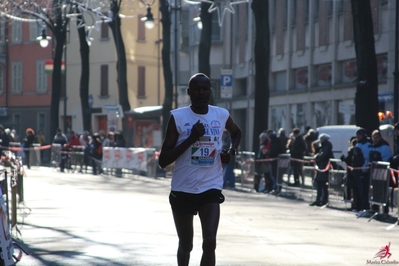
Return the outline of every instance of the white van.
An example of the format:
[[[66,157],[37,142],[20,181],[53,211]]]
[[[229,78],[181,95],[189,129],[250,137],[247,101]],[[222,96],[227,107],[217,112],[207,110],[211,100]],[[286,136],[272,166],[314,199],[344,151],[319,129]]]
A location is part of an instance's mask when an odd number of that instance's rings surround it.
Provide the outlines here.
[[[361,128],[355,125],[328,125],[330,126],[325,126],[317,128],[316,132],[317,131],[319,135],[323,133],[327,133],[330,137],[330,142],[332,143],[333,147],[333,152],[335,159],[339,159],[340,158],[342,154],[347,155],[349,144],[351,137],[356,136],[356,131]]]
[[[356,132],[360,127],[353,125],[328,125],[330,126],[325,126],[317,128],[318,134],[327,133],[330,137],[330,142],[332,143],[334,156],[337,160],[340,158],[342,154],[347,155],[350,140],[352,136],[356,136]],[[387,125],[381,125],[379,129],[380,129],[382,137],[388,142],[393,151],[394,135],[394,126],[386,124]]]

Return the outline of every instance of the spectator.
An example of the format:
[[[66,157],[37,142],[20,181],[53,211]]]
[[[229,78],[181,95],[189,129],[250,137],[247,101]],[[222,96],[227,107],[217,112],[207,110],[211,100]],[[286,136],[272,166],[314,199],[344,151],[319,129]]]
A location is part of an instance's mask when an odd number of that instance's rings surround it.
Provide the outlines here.
[[[114,143],[114,147],[126,147],[126,140],[121,132],[115,132],[114,137],[115,141]],[[122,177],[122,170],[121,168],[117,168],[116,170],[115,168],[115,175],[118,177]]]
[[[89,133],[86,129],[79,137],[80,145],[83,146],[83,163],[85,170],[86,174],[87,172],[87,166],[91,165],[90,164],[91,159],[90,158],[90,148],[91,136],[90,138]],[[83,166],[81,166],[80,172],[83,173]]]
[[[269,164],[270,171],[269,172],[270,178],[272,182],[271,187],[271,191],[273,195],[276,195],[279,191],[279,189],[277,185],[277,174],[278,158],[279,154],[283,153],[280,140],[277,136],[276,132],[274,131],[270,131],[268,135],[270,140],[270,148],[267,153],[268,157],[272,160]]]
[[[102,143],[102,146],[105,147],[114,147],[115,138],[114,137],[114,132],[109,132],[107,136],[104,139]]]
[[[15,129],[12,129],[10,134],[13,138],[15,142],[18,142],[19,140],[19,136],[17,134]]]
[[[330,158],[334,158],[332,150],[333,150],[333,144],[329,141],[330,137],[328,134],[323,133],[319,137],[317,141],[319,144],[320,148],[315,151],[315,156],[314,158],[318,169],[317,170],[315,181],[317,192],[316,198],[314,202],[309,205],[311,206],[322,206],[328,204],[328,184],[329,178]]]
[[[310,128],[309,129],[305,135],[304,134],[304,138],[306,143],[306,149],[305,156],[313,156],[314,154],[313,155],[312,143],[317,140],[318,137],[316,136],[318,135],[316,131],[314,129]]]
[[[11,133],[11,130],[8,128],[6,128],[5,131],[6,134],[8,135],[10,143],[11,142],[15,142],[14,138]]]
[[[1,149],[3,153],[6,150],[8,150],[10,139],[9,141],[9,137],[7,133],[6,133],[4,128],[3,125],[0,125],[1,144]]]
[[[36,139],[37,143],[41,146],[44,146],[45,144],[45,137],[42,131],[40,130],[36,135]],[[44,151],[42,148],[40,151],[40,161],[43,162],[44,155]]]
[[[235,157],[231,158],[229,163],[227,164],[222,164],[223,168],[223,179],[224,181],[223,188],[226,188],[235,189],[235,178],[234,169],[235,161]],[[222,144],[222,149],[227,151],[230,148],[231,144],[231,140],[229,132],[226,130],[224,130],[222,138],[223,146]]]
[[[294,128],[293,131],[294,139],[290,144],[290,151],[292,163],[291,165],[293,169],[294,181],[294,186],[300,186],[299,176],[300,177],[302,178],[302,185],[304,185],[303,166],[303,160],[305,152],[307,147],[305,141],[300,133],[300,129],[298,128]]]
[[[260,144],[258,152],[256,158],[257,162],[255,162],[255,172],[256,172],[254,180],[254,187],[257,192],[271,192],[272,188],[272,182],[270,176],[270,172],[269,163],[266,161],[267,157],[267,153],[270,148],[270,142],[267,133],[263,132],[259,135],[259,140]],[[263,177],[264,179],[264,187],[260,187],[260,184],[262,180]]]
[[[347,156],[343,155],[340,157],[341,161],[345,162],[347,166],[346,169],[346,181],[345,179],[346,187],[346,191],[345,200],[351,200],[351,210],[355,212],[359,212],[360,210],[360,197],[359,190],[357,185],[356,178],[352,169],[353,165],[352,159],[353,157],[354,149],[357,143],[357,141],[356,137],[352,137],[350,140],[350,144],[348,150]]]
[[[71,130],[69,133],[70,137],[70,138],[69,142],[63,145],[63,149],[64,153],[61,157],[60,167],[60,171],[63,172],[64,172],[65,164],[70,157],[71,156],[69,153],[69,152],[73,152],[73,147],[76,146],[80,146],[80,141],[78,136],[76,136],[75,132]]]
[[[126,147],[127,143],[126,144],[126,140],[122,132],[116,132],[114,135],[114,145],[112,146],[117,147]]]
[[[382,138],[381,132],[378,130],[374,130],[372,133],[372,144],[370,148],[370,162],[375,161],[382,161],[387,162],[391,161],[392,155],[391,148],[390,150],[389,144],[386,140]],[[383,208],[383,213],[388,214],[389,212],[389,199],[388,197],[386,204]],[[372,205],[372,209],[376,211],[378,211],[380,206],[376,205]],[[389,185],[393,186],[393,183]]]
[[[102,173],[102,169],[98,166],[101,164],[102,156],[102,141],[100,135],[97,133],[92,136],[92,140],[90,144],[90,154],[93,172],[94,175],[97,175],[99,172],[100,174]],[[98,172],[97,170],[98,168]]]
[[[34,130],[30,128],[27,128],[26,131],[26,135],[23,140],[23,144],[25,156],[25,164],[26,164],[28,169],[30,169],[30,148],[32,148],[35,137],[34,134]]]
[[[371,141],[367,134],[365,129],[359,128],[356,133],[357,143],[354,150],[352,161],[354,167],[362,167],[362,170],[358,169],[353,173],[355,174],[359,190],[360,198],[360,206],[361,210],[370,210],[369,199],[369,168],[368,163],[369,165],[369,157],[371,146]]]
[[[286,153],[287,149],[287,144],[289,139],[286,135],[285,129],[284,128],[280,128],[278,131],[278,138],[280,142],[282,153]]]
[[[53,139],[53,143],[56,144],[61,144],[61,148],[62,147],[67,143],[68,143],[68,141],[66,135],[61,132],[63,131],[59,128],[58,127],[56,134]]]

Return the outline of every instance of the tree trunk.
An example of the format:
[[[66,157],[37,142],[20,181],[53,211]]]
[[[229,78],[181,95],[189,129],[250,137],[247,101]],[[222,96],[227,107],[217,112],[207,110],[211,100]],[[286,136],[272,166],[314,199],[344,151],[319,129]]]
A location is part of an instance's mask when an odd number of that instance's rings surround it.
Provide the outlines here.
[[[161,53],[162,55],[162,60],[163,72],[165,87],[165,91],[163,107],[162,112],[162,129],[163,137],[165,137],[167,125],[170,115],[170,110],[172,109],[173,99],[173,75],[171,65],[170,53],[171,49],[171,21],[169,7],[169,2],[166,0],[160,0],[160,9],[162,16],[161,22],[162,24],[162,32],[163,44]]]
[[[373,25],[370,0],[351,0],[354,32],[354,39],[357,64],[357,78],[355,102],[356,108],[355,118],[357,125],[366,129],[367,133],[371,135],[372,131],[379,128],[378,109],[378,78],[373,29]]]
[[[89,55],[90,51],[89,46],[86,39],[86,32],[85,27],[78,27],[78,33],[80,46],[81,66],[81,71],[80,86],[79,91],[81,104],[83,123],[83,129],[92,132],[91,123],[91,109],[88,102],[89,96],[89,82],[90,72]],[[77,19],[84,19],[81,14]],[[77,25],[79,25],[79,20],[77,20]]]
[[[254,50],[255,72],[255,81],[254,102],[255,100],[254,113],[253,146],[253,151],[257,151],[259,147],[259,134],[264,130],[268,128],[269,95],[270,97],[269,88],[269,76],[270,54],[270,42],[269,19],[269,4],[268,0],[253,0],[252,5],[252,9],[255,17],[256,35]]]
[[[116,0],[113,0],[111,6],[111,10],[113,13],[113,18],[109,25],[113,34],[115,44],[117,53],[117,78],[119,98],[119,102],[122,107],[123,111],[130,111],[131,108],[128,97],[127,72],[126,59],[126,53],[123,39],[121,31],[121,20],[119,16],[119,6]]]
[[[199,43],[198,60],[199,67],[198,72],[202,73],[206,75],[211,78],[210,58],[210,54],[212,41],[212,15],[214,14],[208,12],[209,7],[210,9],[211,4],[203,2],[201,4],[201,12],[200,16],[203,27],[202,26],[200,41]],[[210,104],[214,104],[214,96],[212,93],[210,101]]]
[[[51,101],[50,110],[50,134],[55,134],[57,129],[59,126],[59,107],[61,92],[62,84],[61,65],[63,57],[64,47],[66,40],[66,29],[68,22],[63,22],[62,17],[61,11],[60,7],[56,5],[54,8],[57,12],[55,13],[57,14],[53,32],[56,43],[55,48],[53,62],[52,85]]]

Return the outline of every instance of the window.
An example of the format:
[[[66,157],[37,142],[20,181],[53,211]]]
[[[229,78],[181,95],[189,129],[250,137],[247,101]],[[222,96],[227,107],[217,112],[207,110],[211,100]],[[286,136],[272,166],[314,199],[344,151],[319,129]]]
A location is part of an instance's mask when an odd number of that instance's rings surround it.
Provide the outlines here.
[[[0,65],[0,94],[2,94],[4,89],[4,70],[3,66]]]
[[[39,113],[37,119],[37,124],[38,122],[37,127],[38,131],[43,131],[46,127],[46,114],[44,113]]]
[[[108,78],[108,65],[101,65],[101,79],[100,83],[101,88],[100,95],[103,96],[107,96],[109,95]]]
[[[138,17],[138,27],[137,40],[140,41],[145,41],[146,39],[145,22],[140,19],[146,16],[141,14]]]
[[[12,42],[22,42],[22,22],[20,21],[12,20]]]
[[[37,41],[37,39],[36,38],[41,35],[41,28],[37,22],[30,22],[29,25],[29,40],[32,41]]]
[[[109,39],[109,28],[108,23],[102,22],[101,25],[101,39]]]
[[[342,68],[342,82],[345,83],[355,82],[355,81],[357,77],[357,65],[355,60],[350,60],[342,63],[343,67]]]
[[[306,67],[304,68],[297,69],[295,73],[296,75],[295,89],[302,89],[307,88],[308,80],[308,70]]]
[[[45,71],[45,61],[43,60],[39,60],[41,61],[37,61],[36,66],[36,91],[39,92],[46,92],[47,90],[47,75]]]
[[[137,93],[137,97],[145,97],[146,92],[145,87],[145,70],[146,70],[144,66],[138,66],[138,84]]]
[[[321,65],[317,67],[317,73],[318,77],[317,78],[317,82],[318,86],[327,86],[331,85],[331,65],[329,64],[325,64],[327,65]]]
[[[286,71],[279,71],[274,73],[274,83],[275,91],[284,91],[286,90],[287,80]]]
[[[21,93],[22,91],[22,63],[20,62],[12,62],[12,93]]]

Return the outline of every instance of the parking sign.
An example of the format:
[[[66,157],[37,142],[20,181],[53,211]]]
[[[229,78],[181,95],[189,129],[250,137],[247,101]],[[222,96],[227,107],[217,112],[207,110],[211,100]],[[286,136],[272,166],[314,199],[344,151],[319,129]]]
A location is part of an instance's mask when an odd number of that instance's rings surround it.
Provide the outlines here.
[[[221,72],[221,78],[220,82],[221,86],[221,94],[220,96],[221,98],[230,99],[232,98],[232,87],[233,83],[232,74],[232,70],[230,69],[222,69]]]

